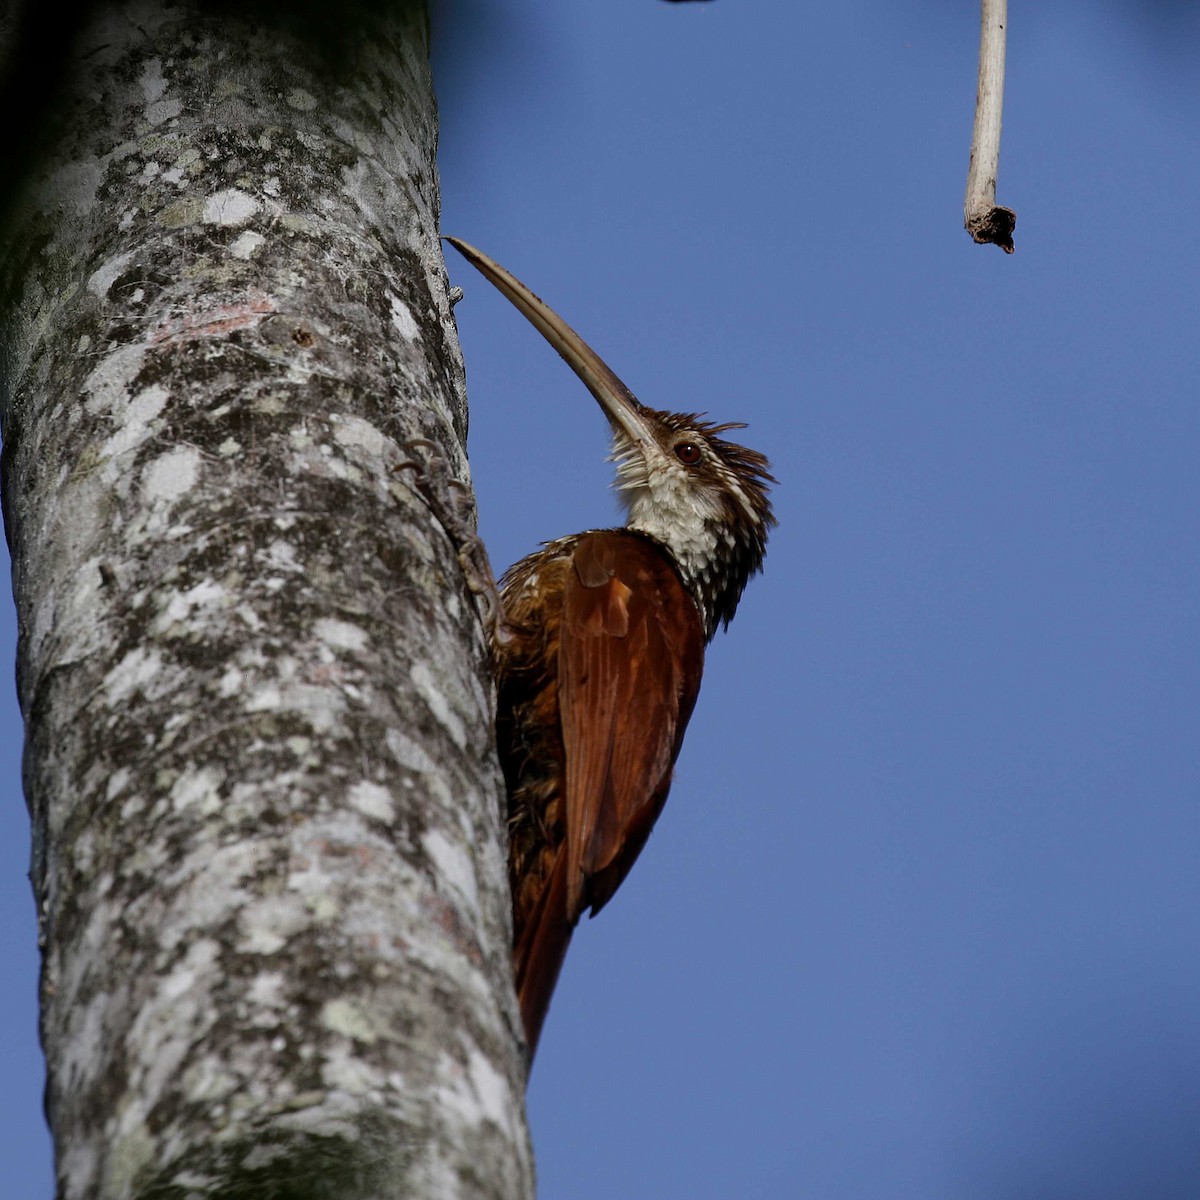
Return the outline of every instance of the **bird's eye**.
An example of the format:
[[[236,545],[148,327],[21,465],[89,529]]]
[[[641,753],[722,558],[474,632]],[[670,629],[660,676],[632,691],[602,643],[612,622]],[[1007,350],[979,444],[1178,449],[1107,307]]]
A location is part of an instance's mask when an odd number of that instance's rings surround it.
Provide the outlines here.
[[[694,441],[681,441],[674,446],[674,451],[678,459],[686,465],[693,465],[699,462],[702,456],[700,448]]]

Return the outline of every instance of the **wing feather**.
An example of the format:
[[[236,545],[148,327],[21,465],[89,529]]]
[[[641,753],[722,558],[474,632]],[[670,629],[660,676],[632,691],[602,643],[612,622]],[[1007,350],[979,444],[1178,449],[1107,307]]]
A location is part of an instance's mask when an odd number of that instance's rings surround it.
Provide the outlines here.
[[[568,919],[573,922],[587,905],[594,915],[609,899],[632,866],[666,800],[673,766],[699,690],[705,640],[698,610],[664,551],[650,539],[624,530],[594,532],[583,537],[576,548],[565,591],[559,650],[560,712],[566,759],[566,892]]]

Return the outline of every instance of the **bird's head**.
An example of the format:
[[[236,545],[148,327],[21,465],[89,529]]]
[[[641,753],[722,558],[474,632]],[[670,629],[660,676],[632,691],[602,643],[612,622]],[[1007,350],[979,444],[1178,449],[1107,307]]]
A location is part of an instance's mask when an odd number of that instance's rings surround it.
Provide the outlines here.
[[[569,364],[601,406],[612,428],[617,491],[626,509],[627,527],[652,537],[667,549],[701,610],[708,638],[732,619],[748,579],[761,569],[768,531],[775,523],[767,493],[773,481],[766,456],[719,436],[728,430],[745,427],[738,423],[716,424],[697,414],[680,414],[651,409],[642,404],[580,336],[520,281],[480,251],[455,238],[446,238],[515,304]]]
[[[627,513],[627,527],[647,534],[666,546],[703,612],[708,637],[732,619],[746,582],[761,569],[769,528],[775,523],[768,495],[769,484],[774,482],[764,455],[719,436],[739,424],[715,424],[696,414],[679,414],[649,409],[623,390],[623,394],[600,402],[612,424],[614,440],[612,457],[617,469],[616,488]]]

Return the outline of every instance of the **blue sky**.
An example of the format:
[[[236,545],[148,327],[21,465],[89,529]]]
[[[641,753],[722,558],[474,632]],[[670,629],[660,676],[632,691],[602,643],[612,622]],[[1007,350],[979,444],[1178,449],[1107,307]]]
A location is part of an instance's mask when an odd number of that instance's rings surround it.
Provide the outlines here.
[[[571,321],[647,404],[749,422],[744,440],[773,457],[780,525],[729,634],[717,636],[666,814],[618,898],[576,937],[547,1025],[528,1097],[543,1196],[579,1200],[877,1199],[1192,1200],[1200,1170],[1200,514],[1200,350],[1194,198],[1200,193],[1199,18],[1181,4],[1012,4],[999,201],[1018,210],[1015,256],[972,244],[960,227],[979,37],[975,3],[858,3],[461,0],[438,13],[444,228],[496,256]],[[498,569],[552,536],[614,522],[604,423],[592,401],[541,339],[464,263],[451,257],[472,405],[470,449],[485,537]],[[36,960],[14,702],[0,691],[0,920],[7,966],[0,983],[5,1088],[0,1096],[0,1174],[9,1195],[50,1194],[34,1009]]]

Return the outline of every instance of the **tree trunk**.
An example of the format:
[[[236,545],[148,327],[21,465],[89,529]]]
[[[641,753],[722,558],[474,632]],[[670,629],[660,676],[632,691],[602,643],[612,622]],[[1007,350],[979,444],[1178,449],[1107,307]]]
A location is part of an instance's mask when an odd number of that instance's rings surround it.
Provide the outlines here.
[[[133,0],[99,8],[75,51],[56,121],[17,208],[5,250],[4,488],[20,628],[18,684],[27,726],[25,785],[35,829],[33,874],[43,942],[42,1026],[60,1197],[523,1197],[533,1193],[523,1108],[524,1071],[510,968],[501,784],[491,736],[491,683],[483,632],[450,537],[399,464],[417,436],[437,444],[446,458],[434,482],[466,473],[463,374],[437,238],[436,125],[423,5],[221,7]]]

